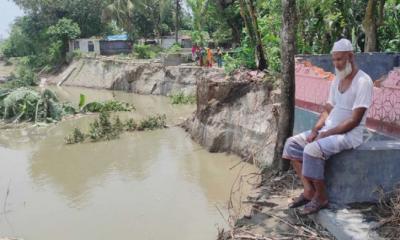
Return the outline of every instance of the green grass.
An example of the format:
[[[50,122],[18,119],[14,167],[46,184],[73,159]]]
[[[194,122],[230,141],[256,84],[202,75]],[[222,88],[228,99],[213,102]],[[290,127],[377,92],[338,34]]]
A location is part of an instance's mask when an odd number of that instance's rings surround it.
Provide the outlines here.
[[[196,96],[192,95],[186,95],[182,92],[177,92],[179,93],[175,93],[169,96],[172,104],[192,104],[196,103]]]

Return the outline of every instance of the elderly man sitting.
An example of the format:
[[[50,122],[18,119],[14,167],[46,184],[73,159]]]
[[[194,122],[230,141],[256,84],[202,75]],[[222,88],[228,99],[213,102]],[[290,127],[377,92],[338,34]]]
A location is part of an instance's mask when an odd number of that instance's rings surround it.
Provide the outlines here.
[[[289,204],[290,209],[305,205],[300,214],[306,215],[318,212],[321,209],[327,207],[328,201],[324,180],[324,169],[325,163],[331,156],[344,150],[358,147],[363,142],[363,133],[366,121],[367,111],[372,101],[373,83],[370,77],[364,72],[358,69],[355,63],[352,44],[348,39],[342,39],[334,44],[332,51],[332,60],[335,67],[336,77],[331,86],[328,100],[325,106],[325,111],[320,115],[319,119],[312,130],[299,134],[288,139],[284,147],[283,158],[291,160],[293,166],[298,176],[300,177],[304,187],[303,193]]]

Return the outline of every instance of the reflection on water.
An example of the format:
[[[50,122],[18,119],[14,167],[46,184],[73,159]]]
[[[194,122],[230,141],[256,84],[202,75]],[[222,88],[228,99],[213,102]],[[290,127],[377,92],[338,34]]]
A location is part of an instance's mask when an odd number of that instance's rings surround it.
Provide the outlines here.
[[[171,127],[167,129],[148,132],[125,133],[117,140],[106,142],[64,145],[63,140],[64,136],[77,126],[87,127],[89,122],[96,116],[86,116],[78,119],[65,121],[47,128],[37,128],[1,130],[0,137],[0,199],[6,199],[5,207],[6,215],[0,214],[0,235],[21,237],[25,239],[41,240],[56,239],[215,239],[216,233],[215,223],[223,227],[224,223],[214,204],[224,205],[228,199],[230,188],[239,169],[229,170],[240,159],[223,154],[210,154],[194,143],[182,129],[173,126],[182,118],[187,116],[194,110],[194,106],[171,106],[167,98],[152,96],[142,96],[125,93],[74,88],[65,88],[55,90],[61,98],[77,103],[80,93],[84,93],[89,101],[115,98],[135,104],[137,111],[130,113],[122,113],[122,117],[131,117],[139,119],[155,113],[165,113]],[[245,172],[256,171],[252,166],[246,166]],[[5,197],[8,189],[10,194]]]

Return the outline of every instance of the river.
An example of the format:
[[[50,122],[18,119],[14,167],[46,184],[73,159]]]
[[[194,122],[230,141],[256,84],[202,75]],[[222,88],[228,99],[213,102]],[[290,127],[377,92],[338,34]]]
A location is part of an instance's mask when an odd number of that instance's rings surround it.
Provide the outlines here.
[[[133,117],[138,120],[153,114],[166,114],[169,128],[157,131],[124,133],[119,139],[105,142],[64,145],[64,137],[75,127],[87,128],[89,123],[97,116],[86,116],[67,120],[45,127],[32,127],[16,129],[0,129],[0,237],[17,237],[27,240],[62,240],[81,239],[85,240],[118,239],[144,239],[199,240],[216,239],[217,227],[226,227],[226,223],[215,206],[219,206],[226,216],[226,207],[232,185],[239,174],[257,172],[255,167],[244,163],[237,167],[231,168],[239,163],[240,159],[233,155],[209,153],[190,139],[187,133],[175,125],[191,114],[195,109],[194,105],[171,105],[168,98],[159,96],[145,96],[121,92],[65,87],[61,88],[51,87],[60,98],[77,104],[81,93],[85,94],[87,101],[111,99],[116,99],[134,104],[137,110],[130,113],[120,113],[121,118]]]

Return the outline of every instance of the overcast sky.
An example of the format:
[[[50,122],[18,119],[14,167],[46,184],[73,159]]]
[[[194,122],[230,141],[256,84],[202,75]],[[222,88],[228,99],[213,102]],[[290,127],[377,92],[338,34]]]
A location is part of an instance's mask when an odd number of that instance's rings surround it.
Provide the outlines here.
[[[12,0],[0,0],[1,13],[0,14],[0,38],[4,38],[8,36],[8,33],[10,29],[10,25],[16,17],[21,16],[23,15],[23,11],[16,6]]]

